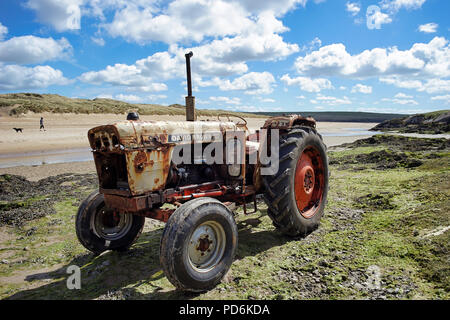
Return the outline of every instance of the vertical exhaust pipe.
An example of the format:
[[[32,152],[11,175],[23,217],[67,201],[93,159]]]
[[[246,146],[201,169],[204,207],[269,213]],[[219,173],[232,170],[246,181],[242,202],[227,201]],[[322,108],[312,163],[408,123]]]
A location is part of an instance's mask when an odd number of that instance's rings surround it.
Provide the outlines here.
[[[195,98],[192,94],[191,72],[190,63],[190,59],[193,55],[192,51],[186,54],[185,55],[186,60],[187,82],[188,96],[185,97],[186,111],[186,121],[196,121],[195,106]]]

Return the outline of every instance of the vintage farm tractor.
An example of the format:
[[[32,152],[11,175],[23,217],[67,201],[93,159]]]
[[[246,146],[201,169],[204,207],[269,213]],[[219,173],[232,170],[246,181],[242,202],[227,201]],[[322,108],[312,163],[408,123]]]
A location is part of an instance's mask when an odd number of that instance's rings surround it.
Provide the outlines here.
[[[76,218],[76,231],[79,240],[84,247],[97,254],[107,250],[123,251],[128,249],[136,240],[142,231],[146,217],[166,222],[160,245],[160,263],[168,279],[179,289],[193,291],[205,291],[219,283],[229,269],[234,258],[238,242],[238,232],[231,205],[242,205],[247,214],[247,203],[253,202],[256,211],[256,197],[262,195],[268,207],[267,212],[276,228],[286,235],[294,236],[305,235],[317,227],[325,207],[328,188],[328,164],[325,145],[315,128],[315,119],[298,115],[268,118],[260,129],[252,133],[248,130],[246,119],[237,117],[234,123],[230,115],[218,116],[218,121],[196,121],[190,78],[190,54],[186,54],[188,82],[188,95],[186,99],[186,121],[141,121],[137,114],[130,114],[127,120],[92,128],[88,133],[99,180],[99,189],[87,197],[80,206]]]

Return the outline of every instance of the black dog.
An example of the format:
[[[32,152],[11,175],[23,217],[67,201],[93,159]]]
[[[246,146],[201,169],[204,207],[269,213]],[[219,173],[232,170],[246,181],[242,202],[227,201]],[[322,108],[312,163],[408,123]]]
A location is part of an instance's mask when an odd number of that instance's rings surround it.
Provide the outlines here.
[[[22,132],[23,128],[14,128],[13,129],[17,131],[15,132],[21,132],[22,134],[23,130]]]

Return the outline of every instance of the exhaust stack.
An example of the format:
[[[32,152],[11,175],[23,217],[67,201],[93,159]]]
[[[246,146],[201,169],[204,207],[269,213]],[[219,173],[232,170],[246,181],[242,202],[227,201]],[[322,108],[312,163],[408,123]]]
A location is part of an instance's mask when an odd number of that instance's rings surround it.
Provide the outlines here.
[[[196,121],[195,106],[195,98],[192,94],[191,72],[190,63],[190,59],[193,55],[192,51],[186,54],[185,53],[186,62],[187,78],[187,82],[188,96],[185,97],[186,111],[186,121]]]

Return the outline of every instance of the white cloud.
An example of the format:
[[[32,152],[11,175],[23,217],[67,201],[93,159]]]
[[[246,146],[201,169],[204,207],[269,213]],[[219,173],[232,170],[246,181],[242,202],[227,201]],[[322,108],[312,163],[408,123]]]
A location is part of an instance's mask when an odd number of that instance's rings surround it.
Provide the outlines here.
[[[224,91],[235,90],[242,90],[246,94],[270,94],[273,90],[273,84],[275,80],[272,74],[268,72],[251,72],[240,77],[236,78],[231,81],[229,80],[221,81],[218,83],[219,89]]]
[[[101,94],[99,95],[95,98],[106,99],[114,99],[113,95],[107,94]]]
[[[103,82],[126,83],[125,85],[134,86],[136,81],[140,83],[139,77],[145,77],[144,81],[149,81],[149,78],[168,79],[185,75],[185,64],[184,53],[190,51],[194,52],[192,67],[192,72],[195,82],[199,82],[197,77],[221,77],[245,73],[249,71],[246,62],[255,60],[272,61],[282,59],[299,50],[298,45],[284,42],[281,36],[271,30],[283,30],[283,26],[270,15],[261,14],[257,19],[253,27],[245,31],[245,34],[232,37],[226,37],[214,40],[209,43],[195,47],[185,48],[175,45],[171,45],[168,51],[156,53],[131,65],[116,64],[115,66],[109,66],[104,70],[82,74],[81,79],[88,82]],[[267,26],[272,26],[267,30],[263,29]],[[112,77],[115,81],[109,81]]]
[[[448,104],[450,104],[450,95],[440,95],[442,96],[437,96],[431,97],[431,100],[434,101],[443,101],[443,103]]]
[[[264,103],[272,103],[276,102],[276,100],[271,98],[266,98],[258,97],[258,100]]]
[[[446,77],[450,76],[450,48],[446,39],[441,37],[436,37],[428,43],[416,43],[408,50],[400,50],[395,47],[387,48],[375,48],[370,50],[366,50],[358,54],[352,55],[347,52],[345,45],[341,44],[334,44],[322,47],[318,50],[304,56],[296,59],[295,66],[299,74],[312,77],[329,76],[340,76],[358,79],[379,76],[391,76],[396,75],[401,76],[442,77]]]
[[[180,59],[180,64],[184,64],[184,53],[190,50],[194,52],[195,62],[192,67],[193,72],[203,76],[226,76],[245,73],[249,71],[246,62],[254,60],[273,61],[280,60],[300,50],[297,44],[286,43],[279,34],[288,30],[276,16],[277,12],[282,12],[294,6],[298,1],[283,0],[279,2],[275,1],[254,2],[248,1],[242,4],[237,1],[211,0],[175,0],[163,10],[157,10],[152,7],[141,7],[131,4],[116,12],[112,22],[103,24],[104,28],[113,36],[119,36],[129,41],[133,41],[141,44],[153,41],[161,41],[170,45],[169,52]],[[197,46],[183,47],[178,44],[200,42],[206,37],[215,37],[212,41]],[[247,11],[249,7],[255,8],[253,12]],[[261,10],[264,8],[272,8],[272,10]]]
[[[120,10],[115,12],[114,18],[112,22],[108,24],[104,24],[105,29],[114,37],[118,36],[140,43],[145,43],[151,41],[160,41],[168,43],[173,43],[181,41],[193,41],[200,42],[204,37],[209,36],[221,37],[239,34],[250,27],[253,23],[249,16],[248,12],[237,3],[220,0],[175,0],[168,5],[166,10],[156,13],[152,7],[141,8],[135,5],[131,4]]]
[[[248,35],[242,35],[231,38],[227,37],[215,40],[207,44],[195,47],[186,48],[186,49],[174,47],[170,50],[177,56],[184,58],[184,52],[193,51],[195,63],[193,63],[192,70],[200,75],[219,76],[225,76],[244,73],[248,71],[248,65],[244,62],[257,60],[268,61],[274,61],[282,59],[300,50],[297,44],[291,44],[284,42],[280,35],[273,33],[263,34],[253,33]]]
[[[352,88],[351,92],[353,93],[357,92],[361,93],[368,94],[372,93],[372,88],[371,86],[367,86],[362,84],[357,84]]]
[[[8,32],[8,28],[0,23],[0,41],[4,39],[4,38]]]
[[[419,80],[411,80],[405,79],[401,77],[387,77],[378,79],[383,83],[390,84],[400,88],[410,89],[414,89],[420,92],[426,92],[430,94],[441,92],[450,92],[450,80],[438,79],[439,78],[424,80],[425,81]]]
[[[349,2],[347,2],[346,5],[346,11],[348,11],[353,16],[357,15],[360,11],[361,9],[361,5],[359,3],[353,2],[355,3]]]
[[[400,99],[412,99],[413,97],[414,96],[407,95],[403,93],[398,93],[393,97]]]
[[[0,89],[3,90],[36,89],[43,88],[53,85],[64,85],[69,83],[69,80],[65,78],[60,70],[56,70],[49,66],[37,66],[32,68],[16,65],[4,65],[0,64]]]
[[[309,92],[319,92],[324,89],[334,89],[334,88],[329,80],[324,78],[319,78],[313,79],[306,77],[301,77],[291,78],[287,73],[280,78],[286,84],[290,86],[293,85],[297,85],[299,86],[301,90]]]
[[[425,33],[435,33],[437,32],[438,24],[434,23],[426,23],[428,24],[420,25],[418,28],[419,31]]]
[[[235,106],[225,106],[224,109],[229,110],[243,112],[265,112],[282,111],[283,109],[279,107],[265,107],[250,105],[237,105]]]
[[[392,22],[392,18],[389,15],[378,10],[374,10],[372,11],[367,11],[366,14],[366,20],[374,27],[372,28],[380,29],[382,24],[388,24]]]
[[[108,94],[102,94],[97,96],[97,98],[111,99],[132,103],[145,103],[147,99],[149,101],[154,101],[164,99],[168,97],[165,95],[156,94],[148,95],[145,97],[140,96],[132,94],[125,94],[119,93],[121,94],[114,94],[116,95]]]
[[[281,15],[294,8],[298,5],[305,6],[308,0],[266,0],[262,1],[256,0],[240,0],[234,2],[240,3],[244,8],[250,12],[257,13],[268,11],[271,11],[278,15]],[[314,2],[322,2],[317,0]]]
[[[133,103],[143,102],[143,98],[135,95],[129,95],[119,94],[115,96],[115,99],[117,100]]]
[[[240,98],[236,97],[231,98],[222,96],[212,96],[208,99],[214,102],[222,102],[228,104],[238,105],[242,103],[241,102]]]
[[[148,95],[147,98],[148,100],[153,101],[165,99],[167,98],[167,95],[159,94],[154,94],[152,95]]]
[[[319,37],[315,37],[312,41],[307,44],[302,46],[300,50],[302,52],[308,52],[312,51],[317,48],[321,47],[322,43],[322,42]]]
[[[401,99],[393,98],[395,99],[387,98],[383,98],[382,101],[385,102],[390,102],[395,104],[406,105],[418,105],[418,102],[414,100],[410,99]]]
[[[104,46],[105,44],[105,40],[102,38],[95,37],[91,37],[91,40],[95,43],[100,46]]]
[[[99,85],[105,83],[117,86],[125,86],[135,90],[147,92],[167,90],[167,85],[159,81],[168,79],[182,74],[183,70],[177,58],[173,57],[167,52],[158,52],[144,59],[138,60],[134,65],[118,64],[111,66],[107,66],[104,70],[87,72],[82,74],[79,78],[81,81]]]
[[[113,21],[101,24],[113,37],[119,36],[129,41],[134,41],[140,43],[146,43],[152,41],[160,41],[172,44],[176,42],[199,42],[206,37],[221,37],[238,35],[244,33],[254,25],[257,17],[270,15],[274,19],[265,22],[276,22],[277,26],[282,26],[281,22],[274,18],[281,16],[298,5],[305,5],[307,0],[268,0],[264,1],[246,0],[175,0],[166,5],[153,1],[143,1],[133,0],[126,4],[121,0],[110,0],[105,4],[98,0],[91,0],[92,11],[98,16],[105,20],[103,10],[115,8]],[[273,27],[273,25],[268,25],[264,28]],[[288,30],[283,26],[284,31]],[[277,32],[282,32],[279,28]]]
[[[55,28],[56,31],[60,32],[70,30],[76,30],[80,29],[81,9],[80,8],[84,1],[82,0],[28,0],[25,5],[36,12],[38,20]]]
[[[314,104],[326,104],[331,106],[340,105],[347,105],[352,103],[348,97],[344,96],[343,98],[339,98],[331,96],[325,96],[318,94],[315,99],[309,101]]]
[[[66,39],[62,37],[59,41],[52,38],[43,38],[32,36],[21,36],[19,37],[14,37],[6,41],[0,42],[0,62],[14,63],[19,64],[26,64],[39,63],[41,62],[66,58],[72,54],[72,47]]]

